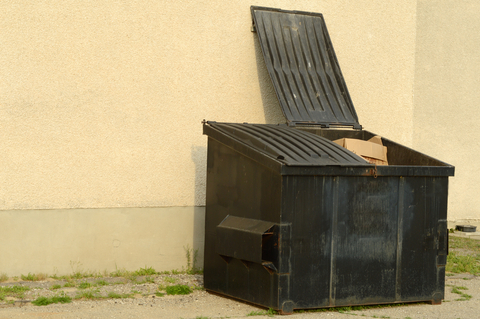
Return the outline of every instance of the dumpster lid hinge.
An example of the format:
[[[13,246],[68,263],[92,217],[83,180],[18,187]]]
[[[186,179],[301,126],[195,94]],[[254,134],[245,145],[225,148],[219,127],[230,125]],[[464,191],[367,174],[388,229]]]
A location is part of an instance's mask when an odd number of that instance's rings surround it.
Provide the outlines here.
[[[358,123],[320,123],[316,122],[300,121],[289,121],[288,120],[287,125],[291,127],[313,127],[324,128],[345,129],[362,130],[362,126]]]

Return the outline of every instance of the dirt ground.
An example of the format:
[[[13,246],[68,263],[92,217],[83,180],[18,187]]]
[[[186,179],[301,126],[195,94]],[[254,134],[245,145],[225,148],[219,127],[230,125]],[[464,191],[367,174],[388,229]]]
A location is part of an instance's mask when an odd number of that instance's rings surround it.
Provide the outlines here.
[[[137,272],[123,273],[118,277],[81,278],[81,276],[69,276],[62,280],[48,278],[42,281],[25,281],[14,278],[0,283],[0,319],[21,318],[171,318],[195,319],[242,318],[254,316],[258,318],[281,317],[278,315],[268,314],[267,310],[253,305],[206,292],[203,288],[203,276],[178,273],[157,273],[152,269],[144,267],[142,274],[148,271],[151,275],[138,276]],[[461,319],[480,318],[480,277],[462,272],[459,267],[465,264],[459,259],[450,259],[450,271],[446,277],[445,298],[440,306],[421,303],[415,303],[404,305],[373,307],[362,307],[360,311],[344,308],[315,311],[298,311],[287,317],[292,319],[331,318],[382,318],[411,319],[418,318]],[[472,256],[465,259],[471,272],[478,274],[480,251],[479,242],[461,239],[455,239],[457,234],[452,233],[450,239],[450,252],[452,256]],[[39,297],[51,297],[62,296],[71,298],[72,302],[63,304],[59,303],[42,306],[31,304]],[[189,294],[181,295],[169,295],[168,289],[178,285],[191,290]],[[10,291],[15,290],[24,290],[15,294]]]
[[[0,319],[13,318],[173,318],[196,319],[219,318],[241,318],[253,316],[257,318],[269,318],[265,309],[227,298],[208,293],[202,289],[194,289],[192,293],[187,295],[169,295],[159,296],[155,294],[159,285],[163,283],[174,284],[184,284],[193,287],[202,287],[202,275],[162,275],[154,277],[154,283],[151,276],[146,282],[145,277],[136,278],[136,283],[129,282],[120,284],[114,283],[126,279],[120,278],[103,278],[104,284],[94,286],[98,279],[80,280],[91,283],[92,287],[82,289],[78,287],[67,287],[51,290],[56,285],[64,286],[65,281],[22,282],[3,282],[0,286],[26,285],[31,288],[21,299],[13,300],[5,300],[0,303]],[[416,303],[402,306],[375,308],[353,311],[297,312],[287,318],[347,318],[351,317],[380,318],[397,318],[402,319],[413,318],[480,318],[480,277],[467,274],[459,274],[454,276],[447,276],[445,300],[441,305],[433,305]],[[35,306],[30,301],[34,300],[39,296],[50,296],[57,295],[62,291],[67,295],[74,297],[87,291],[92,291],[98,295],[105,295],[112,291],[118,294],[130,294],[129,298],[103,299],[74,299],[71,303],[63,304],[53,304],[45,306]],[[472,296],[469,298],[452,292],[456,286],[465,288],[456,291]]]

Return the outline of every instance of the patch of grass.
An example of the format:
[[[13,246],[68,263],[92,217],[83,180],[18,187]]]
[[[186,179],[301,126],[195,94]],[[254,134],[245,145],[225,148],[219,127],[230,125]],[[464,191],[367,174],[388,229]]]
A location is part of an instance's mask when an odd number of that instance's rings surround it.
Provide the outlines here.
[[[40,273],[36,274],[36,280],[39,281],[46,280],[48,278],[47,274],[43,273]]]
[[[267,315],[270,316],[272,316],[277,314],[277,312],[271,308],[270,307],[267,311]]]
[[[115,292],[109,292],[108,294],[108,298],[119,299],[123,297],[119,294]]]
[[[52,290],[56,290],[61,288],[61,285],[57,284],[53,285],[50,289]]]
[[[57,274],[58,270],[58,268],[56,267],[54,267],[53,275],[49,276],[52,278],[57,280],[60,279]]]
[[[145,268],[141,268],[133,273],[137,276],[149,276],[157,274],[157,273],[153,267],[149,267],[145,266]]]
[[[451,251],[448,256],[446,270],[453,273],[470,273],[474,275],[480,274],[480,254],[466,255],[461,255],[457,252]]]
[[[259,316],[264,315],[264,312],[266,311],[252,311],[245,316]]]
[[[259,311],[253,311],[247,314],[247,316],[267,316],[272,317],[277,314],[277,312],[271,308],[267,309],[269,310]]]
[[[354,315],[358,315],[349,311],[347,311],[339,310],[338,312],[342,314]]]
[[[336,309],[333,311],[338,312],[343,314],[356,315],[350,311],[355,311],[362,310],[366,309],[367,306],[343,306],[345,307],[329,308],[332,309]],[[328,308],[325,310],[329,310]]]
[[[28,273],[28,275],[21,275],[21,279],[25,281],[39,281],[44,280],[47,278],[46,274],[41,273],[37,274],[34,274]]]
[[[451,292],[457,294],[461,296],[461,298],[454,300],[461,301],[466,301],[471,299],[472,297],[472,296],[465,293],[460,290],[468,290],[468,288],[461,286],[453,286]]]
[[[136,294],[141,295],[142,293],[140,291],[136,290],[132,290],[131,292],[132,294]]]
[[[458,237],[450,236],[449,239],[449,247],[453,249],[466,249],[474,251],[480,251],[480,241],[471,239],[470,238]]]
[[[166,287],[166,293],[169,295],[186,295],[192,293],[192,289],[189,286],[185,285],[173,285],[175,286],[170,286]]]
[[[361,310],[359,309],[354,309],[358,307],[353,306],[343,306],[345,307],[340,307],[336,308],[338,312],[345,313],[356,310]],[[360,308],[361,308],[361,306],[357,306]]]
[[[106,286],[109,284],[104,280],[98,280],[97,282],[96,280],[96,285],[99,286]]]
[[[175,283],[179,280],[176,278],[170,277],[166,277],[164,280],[169,283]]]
[[[155,279],[152,277],[148,276],[145,278],[145,282],[150,283],[155,283]]]
[[[472,239],[459,237],[450,236],[449,244],[450,250],[447,260],[446,271],[453,273],[469,273],[475,275],[480,274],[480,242]]]
[[[67,281],[64,285],[64,287],[75,287],[75,283],[70,281],[68,283]]]
[[[151,277],[152,276],[148,276],[146,277],[145,277],[143,281],[137,282],[135,283],[139,284],[150,283],[155,283],[155,278]]]
[[[28,287],[13,285],[15,286],[12,286],[0,287],[0,300],[2,301],[7,297],[12,297],[22,299],[26,291],[30,290],[30,288]]]
[[[8,280],[9,277],[4,273],[1,273],[0,276],[0,282],[4,282]]]
[[[72,270],[72,273],[71,278],[79,279],[83,278],[82,269],[82,265],[79,261],[75,262],[71,260],[70,262],[70,266]]]
[[[78,262],[70,261],[70,266],[72,270],[72,274],[69,276],[63,276],[67,279],[78,279],[95,277],[99,277],[103,276],[99,273],[94,272],[96,271],[87,271],[83,270],[83,266],[81,262],[77,261]]]
[[[75,296],[75,299],[98,299],[99,297],[96,293],[96,291],[90,290],[85,290],[87,291],[83,291]]]
[[[184,246],[187,262],[187,266],[186,273],[189,274],[195,274],[199,272],[200,271],[197,267],[198,249],[194,249],[187,245],[188,246]]]
[[[160,292],[156,292],[155,295],[159,297],[162,297],[166,294],[161,292]]]
[[[141,272],[142,270],[132,272],[128,271],[125,269],[120,269],[116,267],[116,270],[109,275],[112,277],[123,277],[134,282],[135,282],[139,271]]]
[[[340,307],[324,308],[312,309],[298,310],[294,310],[294,313],[315,312],[335,312],[352,314],[351,311],[356,311],[369,309],[382,308],[399,307],[403,306],[407,306],[410,304],[401,303],[397,303],[399,304],[388,304],[370,305],[350,306]],[[419,304],[423,304],[421,303],[416,303]]]
[[[21,277],[22,280],[27,281],[34,281],[34,275],[30,273],[29,272],[27,276],[26,276],[22,274]]]
[[[172,270],[171,273],[172,275],[176,275],[181,274],[181,271],[176,270],[176,269]]]
[[[87,282],[83,282],[79,284],[78,287],[80,289],[86,289],[92,287],[91,283]]]
[[[109,275],[112,277],[121,277],[125,276],[126,270],[118,269],[114,270],[116,271],[110,273]]]
[[[116,270],[115,271],[110,273],[110,276],[113,277],[123,277],[127,278],[131,276],[132,275],[131,272],[127,271],[126,269],[122,268],[121,269],[116,266]]]
[[[65,295],[61,295],[59,296],[47,297],[41,296],[43,297],[39,297],[31,303],[37,306],[44,306],[55,303],[60,303],[64,304],[65,303],[69,303],[72,301],[71,297]]]
[[[117,299],[121,299],[128,298],[132,295],[126,294],[120,294],[113,292],[109,292],[108,294],[108,298]]]
[[[209,317],[199,316],[198,316],[194,319],[211,319]]]

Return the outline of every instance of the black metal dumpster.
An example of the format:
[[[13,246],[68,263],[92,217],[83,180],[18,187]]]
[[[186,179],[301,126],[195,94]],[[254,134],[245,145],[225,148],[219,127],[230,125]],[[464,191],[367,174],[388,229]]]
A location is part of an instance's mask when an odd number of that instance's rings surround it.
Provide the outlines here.
[[[454,167],[384,138],[382,142],[388,151],[388,165],[376,165],[331,141],[341,138],[368,140],[376,135],[361,128],[335,56],[322,15],[265,8],[252,7],[252,15],[266,62],[288,125],[244,124],[204,122],[204,134],[208,135],[207,181],[205,237],[204,283],[207,290],[289,313],[296,309],[387,303],[426,301],[440,303],[444,295],[445,264],[448,251],[447,210],[448,176],[453,176]]]

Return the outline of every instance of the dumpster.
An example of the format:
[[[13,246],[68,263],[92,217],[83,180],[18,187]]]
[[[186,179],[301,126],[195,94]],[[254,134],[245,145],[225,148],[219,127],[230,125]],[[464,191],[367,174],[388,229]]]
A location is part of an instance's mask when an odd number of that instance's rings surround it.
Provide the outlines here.
[[[439,305],[444,296],[446,258],[448,253],[447,209],[448,177],[454,174],[455,167],[365,130],[360,125],[337,61],[323,18],[321,14],[252,7],[254,29],[258,35],[265,61],[288,124],[261,124],[204,122],[203,131],[208,137],[204,272],[204,286],[209,291],[288,313],[296,309],[425,301]],[[340,139],[382,142],[388,158],[388,165],[378,165],[340,145]]]

